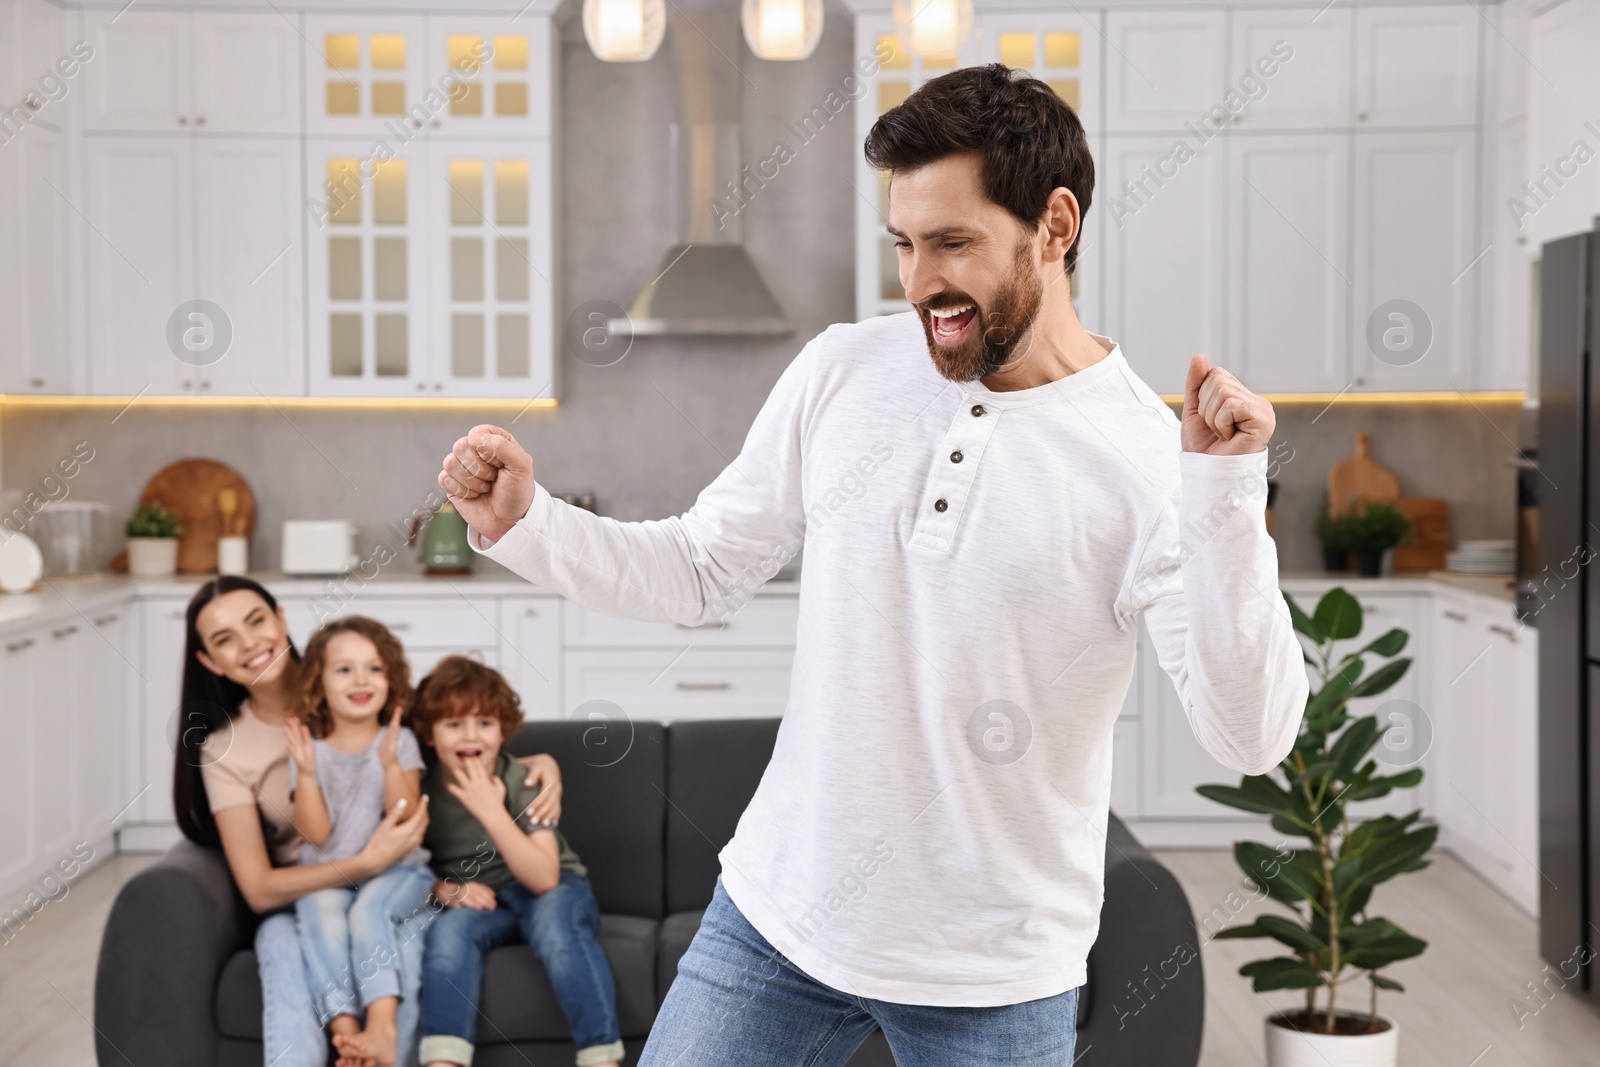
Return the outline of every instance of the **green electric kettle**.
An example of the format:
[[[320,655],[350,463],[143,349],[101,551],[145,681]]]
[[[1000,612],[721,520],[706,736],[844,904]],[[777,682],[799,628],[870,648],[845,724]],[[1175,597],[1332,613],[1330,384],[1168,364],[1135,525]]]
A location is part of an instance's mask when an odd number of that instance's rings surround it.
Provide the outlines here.
[[[429,517],[422,544],[422,559],[425,574],[471,574],[474,554],[468,543],[468,524],[448,501]],[[414,544],[418,525],[423,517],[419,516],[414,519],[408,544]]]

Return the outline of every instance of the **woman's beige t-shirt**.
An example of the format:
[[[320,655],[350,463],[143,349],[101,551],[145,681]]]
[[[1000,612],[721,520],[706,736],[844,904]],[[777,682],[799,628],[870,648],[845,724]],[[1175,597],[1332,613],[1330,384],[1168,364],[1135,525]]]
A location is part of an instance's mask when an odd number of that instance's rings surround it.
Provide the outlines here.
[[[294,828],[291,817],[289,754],[282,727],[264,722],[255,714],[248,698],[241,703],[239,713],[229,726],[212,732],[201,748],[201,768],[211,812],[247,805],[257,807],[261,812],[268,851],[274,866],[295,865],[303,838]]]

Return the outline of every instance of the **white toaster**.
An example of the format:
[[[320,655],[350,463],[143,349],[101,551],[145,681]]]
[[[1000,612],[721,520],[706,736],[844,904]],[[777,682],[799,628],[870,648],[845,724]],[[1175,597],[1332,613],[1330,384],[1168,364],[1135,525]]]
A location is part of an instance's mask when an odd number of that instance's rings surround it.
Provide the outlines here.
[[[288,520],[283,523],[281,572],[288,575],[344,574],[360,563],[356,548],[357,526],[345,520]]]

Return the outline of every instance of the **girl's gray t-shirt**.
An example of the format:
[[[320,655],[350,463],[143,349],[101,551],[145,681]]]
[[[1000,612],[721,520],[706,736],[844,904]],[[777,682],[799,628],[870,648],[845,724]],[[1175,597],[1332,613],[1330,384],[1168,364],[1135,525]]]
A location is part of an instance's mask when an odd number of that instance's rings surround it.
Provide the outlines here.
[[[313,740],[316,779],[322,791],[331,821],[331,835],[321,846],[305,841],[300,850],[299,865],[309,865],[351,858],[361,851],[384,816],[384,792],[383,769],[378,753],[383,736],[381,732],[368,748],[358,753],[344,753],[322,740]],[[396,757],[400,767],[407,772],[425,769],[418,740],[409,728],[401,726]],[[431,856],[426,848],[418,847],[400,861],[403,865],[426,864]],[[291,803],[298,780],[298,768],[292,757],[289,762]]]

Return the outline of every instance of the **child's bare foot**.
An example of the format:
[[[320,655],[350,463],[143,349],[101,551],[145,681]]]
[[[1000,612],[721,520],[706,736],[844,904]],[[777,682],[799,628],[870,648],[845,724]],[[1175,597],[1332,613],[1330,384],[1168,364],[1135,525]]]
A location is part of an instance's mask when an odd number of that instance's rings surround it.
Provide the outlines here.
[[[360,1035],[360,1030],[353,1033],[340,1033],[333,1036],[333,1044],[340,1054],[333,1067],[376,1067],[376,1060],[356,1043]]]
[[[344,1044],[337,1046],[347,1055],[364,1056],[380,1067],[392,1067],[398,1060],[397,1032],[393,1022],[369,1018],[367,1028],[359,1033],[346,1038]]]

